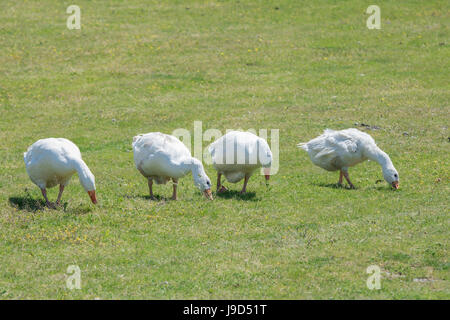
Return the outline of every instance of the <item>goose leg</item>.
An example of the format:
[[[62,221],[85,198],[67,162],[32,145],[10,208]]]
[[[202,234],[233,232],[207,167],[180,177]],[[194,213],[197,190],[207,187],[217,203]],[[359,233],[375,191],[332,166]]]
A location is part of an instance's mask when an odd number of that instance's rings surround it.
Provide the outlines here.
[[[177,186],[178,180],[173,178],[172,177],[173,185],[173,193],[171,199],[173,200],[177,200]]]
[[[244,183],[243,188],[240,193],[240,194],[244,194],[246,193],[246,189],[248,181],[250,177],[250,176],[246,174],[244,179]]]
[[[64,185],[60,185],[59,188],[59,192],[56,203],[58,206],[60,203],[60,202],[62,195],[63,192],[65,187]]]
[[[54,209],[54,205],[49,201],[47,196],[46,189],[41,189],[42,194],[46,202],[47,207],[53,209]]]
[[[226,189],[221,183],[221,179],[222,173],[218,173],[217,178],[217,193],[221,193],[225,191],[227,191],[227,187]]]
[[[153,194],[152,188],[153,182],[153,180],[149,178],[148,181],[149,191],[150,195],[150,199],[152,200],[156,199],[155,198]]]
[[[343,174],[349,185],[351,189],[355,189],[355,187],[351,182],[349,178],[349,175],[347,171],[344,171]]]
[[[338,183],[339,186],[342,186],[343,184],[343,178],[344,174],[342,170],[340,170],[340,175]]]

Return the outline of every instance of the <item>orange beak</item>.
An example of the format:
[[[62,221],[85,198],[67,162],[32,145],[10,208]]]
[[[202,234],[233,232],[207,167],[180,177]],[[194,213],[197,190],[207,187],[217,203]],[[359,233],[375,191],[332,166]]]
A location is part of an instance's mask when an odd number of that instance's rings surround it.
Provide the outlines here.
[[[265,168],[264,171],[266,183],[266,185],[269,185],[270,173],[270,168]]]
[[[95,190],[91,191],[88,191],[88,193],[90,197],[93,204],[97,204],[96,194]]]
[[[204,194],[207,199],[212,200],[213,200],[213,195],[212,197],[211,189],[208,189],[204,191]]]
[[[393,183],[392,181],[392,187],[397,190],[398,188],[399,190],[399,182],[398,181],[394,181]]]

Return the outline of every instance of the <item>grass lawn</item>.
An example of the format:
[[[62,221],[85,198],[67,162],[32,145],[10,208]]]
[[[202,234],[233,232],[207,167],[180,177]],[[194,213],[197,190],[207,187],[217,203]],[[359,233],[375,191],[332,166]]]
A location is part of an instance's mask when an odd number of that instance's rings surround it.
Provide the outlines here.
[[[381,30],[369,30],[366,26],[368,1],[122,1],[25,1],[1,0],[0,10],[0,299],[116,299],[198,299],[449,299],[449,190],[450,166],[449,5],[448,1],[376,1],[381,9]],[[180,127],[193,131],[195,121],[202,121],[203,129],[280,129],[280,169],[266,188],[264,178],[255,174],[250,180],[246,197],[236,193],[243,185],[224,184],[233,191],[208,202],[193,183],[191,174],[179,181],[179,201],[168,201],[172,188],[170,184],[153,188],[160,201],[149,201],[147,182],[134,167],[131,145],[133,135],[154,131],[169,133]],[[64,208],[52,210],[42,208],[42,196],[25,171],[23,153],[35,140],[48,137],[66,137],[77,144],[96,179],[99,205],[93,206],[75,175],[63,196]],[[313,165],[305,152],[295,146],[320,134],[325,128],[342,129],[355,126],[369,133],[390,156],[400,175],[400,190],[394,191],[382,180],[381,167],[371,161],[349,169],[356,191],[336,187],[339,173],[329,173]],[[368,290],[366,267],[377,264],[382,271],[381,290]],[[81,8],[81,30],[68,30],[66,8],[73,3]],[[67,266],[78,265],[81,270],[81,290],[66,289]],[[216,173],[211,165],[204,167],[215,186]],[[49,197],[55,200],[58,190],[49,189]]]

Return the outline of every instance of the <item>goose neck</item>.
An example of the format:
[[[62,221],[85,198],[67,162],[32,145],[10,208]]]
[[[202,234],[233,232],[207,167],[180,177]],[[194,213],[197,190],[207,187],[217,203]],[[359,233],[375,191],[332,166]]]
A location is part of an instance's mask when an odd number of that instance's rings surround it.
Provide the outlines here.
[[[375,147],[369,148],[366,153],[367,158],[380,164],[383,168],[388,168],[386,167],[392,166],[392,162],[390,158],[386,153],[376,146]]]

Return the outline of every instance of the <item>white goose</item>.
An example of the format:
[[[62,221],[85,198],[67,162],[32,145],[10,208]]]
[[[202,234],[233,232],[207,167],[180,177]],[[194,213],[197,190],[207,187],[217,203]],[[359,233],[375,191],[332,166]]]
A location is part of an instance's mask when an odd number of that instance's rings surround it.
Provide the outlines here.
[[[60,204],[61,197],[65,187],[69,182],[73,174],[77,172],[81,184],[88,193],[93,203],[97,204],[95,189],[95,177],[82,159],[79,148],[69,140],[62,138],[49,138],[39,140],[30,146],[24,156],[24,161],[26,166],[26,170],[31,180],[40,188],[48,207],[53,208],[54,206],[47,198],[46,188],[51,188],[59,184],[60,188],[56,204]]]
[[[316,165],[328,171],[340,171],[339,183],[341,186],[344,176],[352,189],[354,186],[349,179],[348,168],[368,159],[375,161],[381,165],[383,173],[384,179],[396,189],[399,189],[399,175],[392,163],[388,155],[379,148],[372,137],[368,134],[356,129],[352,128],[339,131],[326,129],[322,135],[306,143],[301,143],[297,145],[307,151],[312,162]]]
[[[267,142],[263,139],[250,132],[230,131],[210,145],[208,149],[213,163],[214,168],[218,171],[217,180],[217,192],[219,193],[227,190],[221,183],[221,176],[224,174],[228,182],[236,183],[244,178],[244,184],[240,194],[245,193],[248,181],[250,177],[256,169],[263,167],[266,181],[270,179],[270,168],[272,161],[272,154]]]
[[[176,137],[158,132],[154,132],[135,136],[132,143],[134,154],[134,159],[136,167],[144,177],[148,178],[148,183],[151,199],[154,199],[152,188],[153,180],[158,184],[164,184],[171,178],[173,182],[173,192],[172,199],[177,200],[177,185],[178,179],[184,176],[189,172],[192,172],[193,178],[196,185],[204,194],[206,198],[213,200],[211,192],[211,183],[209,178],[206,174],[202,163],[197,159],[192,157],[188,148]]]

